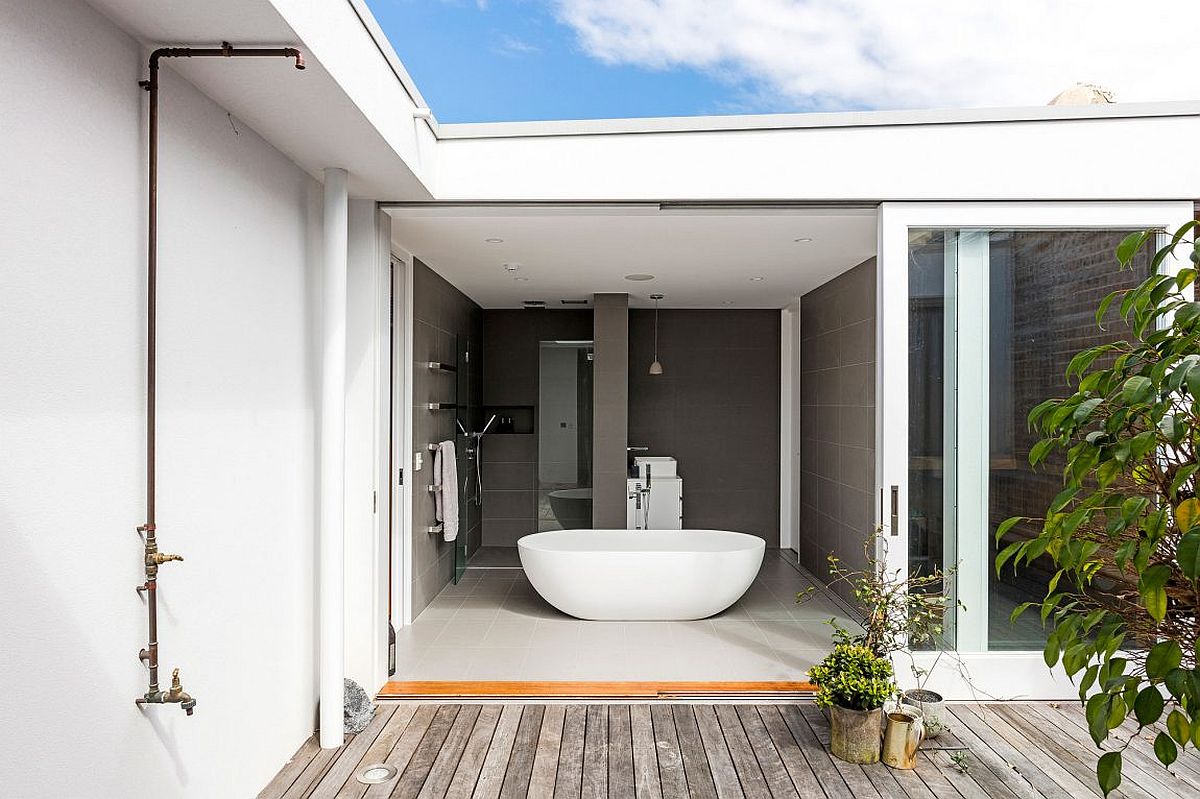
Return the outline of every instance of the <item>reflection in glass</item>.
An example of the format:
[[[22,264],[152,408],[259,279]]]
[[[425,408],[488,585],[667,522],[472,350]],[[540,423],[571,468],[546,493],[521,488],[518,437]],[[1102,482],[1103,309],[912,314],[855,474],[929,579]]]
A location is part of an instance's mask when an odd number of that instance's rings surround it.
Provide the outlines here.
[[[993,533],[1002,520],[1015,515],[1041,516],[1062,486],[1063,458],[1052,458],[1036,471],[1029,467],[1028,454],[1037,438],[1025,421],[1030,408],[1047,398],[1072,392],[1064,373],[1071,358],[1079,351],[1129,335],[1114,309],[1101,330],[1093,317],[1102,298],[1115,289],[1136,287],[1149,273],[1145,259],[1132,270],[1118,270],[1114,250],[1129,231],[991,231],[989,244],[990,290],[990,437],[988,496],[989,532],[989,648],[993,650],[1038,650],[1044,647],[1045,633],[1035,613],[1022,614],[1014,626],[1008,618],[1019,603],[1044,599],[1053,570],[1049,558],[1016,571],[1007,566],[999,577],[991,566],[998,550]],[[1038,532],[1020,524],[1007,533],[1000,546]]]
[[[538,531],[565,529],[586,529],[592,526],[592,455],[593,345],[591,341],[542,341],[539,355],[539,396],[537,418],[538,448]]]
[[[912,230],[909,243],[909,551],[908,556],[909,574],[915,576],[954,565],[953,518],[953,482],[945,479],[946,448],[953,454],[952,421],[947,418],[946,387],[953,382],[947,379],[946,365],[953,362],[947,348],[954,340],[946,336],[946,274],[953,276],[953,249],[957,237],[952,232]],[[954,647],[954,612],[949,610],[945,625],[945,647]]]

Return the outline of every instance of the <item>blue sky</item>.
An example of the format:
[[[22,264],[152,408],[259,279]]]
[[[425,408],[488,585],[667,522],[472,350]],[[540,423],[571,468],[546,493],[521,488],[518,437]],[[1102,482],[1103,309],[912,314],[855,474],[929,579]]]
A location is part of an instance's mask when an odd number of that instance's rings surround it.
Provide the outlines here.
[[[1200,100],[1200,71],[1194,67],[1194,26],[1177,23],[1194,17],[1195,0],[1147,0],[1134,6],[1125,0],[832,0],[366,0],[440,122],[459,122],[879,109],[1039,106],[1077,83],[1096,83],[1121,101]]]
[[[551,4],[530,0],[492,0],[481,5],[472,0],[368,0],[368,5],[440,122],[465,122],[690,115],[746,111],[735,99],[736,89],[692,68],[651,69],[633,65],[607,64],[583,52],[572,29],[557,20]]]

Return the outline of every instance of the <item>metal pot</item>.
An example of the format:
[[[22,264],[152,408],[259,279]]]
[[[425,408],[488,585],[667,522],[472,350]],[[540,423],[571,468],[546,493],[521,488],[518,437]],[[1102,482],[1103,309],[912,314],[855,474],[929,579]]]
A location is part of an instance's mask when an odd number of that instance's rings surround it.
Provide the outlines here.
[[[881,716],[879,709],[861,711],[833,705],[830,709],[831,731],[831,753],[840,759],[854,764],[868,764],[878,762],[880,758]]]
[[[948,730],[949,716],[946,712],[944,698],[937,692],[924,689],[905,690],[902,695],[902,704],[914,707],[921,712],[924,722],[926,738],[935,738],[942,732]]]
[[[911,706],[899,705],[888,711],[881,758],[885,764],[893,768],[910,770],[915,768],[917,763],[916,754],[926,736],[921,711]]]

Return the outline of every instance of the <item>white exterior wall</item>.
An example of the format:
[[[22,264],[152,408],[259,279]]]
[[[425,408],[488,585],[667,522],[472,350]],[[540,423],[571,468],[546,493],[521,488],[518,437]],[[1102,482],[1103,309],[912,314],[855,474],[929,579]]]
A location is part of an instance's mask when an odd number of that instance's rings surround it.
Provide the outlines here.
[[[190,719],[175,705],[138,709],[133,702],[146,688],[146,670],[136,655],[146,641],[146,611],[134,587],[143,580],[137,525],[144,521],[145,94],[135,84],[144,74],[144,52],[135,42],[77,0],[4,1],[0,3],[0,131],[7,189],[0,198],[0,597],[0,717],[0,792],[7,796],[240,797],[256,794],[313,729],[315,704],[314,583],[314,408],[319,186],[263,140],[166,69],[162,74],[159,511],[160,544],[187,559],[161,568],[160,635],[164,687],[176,665],[199,705]]]
[[[836,200],[1109,199],[1179,199],[1195,197],[1200,182],[1200,161],[1175,159],[1169,166],[1146,168],[1147,142],[1156,152],[1187,153],[1200,132],[1200,118],[1195,115],[937,124],[815,127],[805,128],[446,139],[440,142],[436,195],[438,200],[767,200],[771,199]],[[577,123],[579,128],[608,128],[602,123]],[[456,126],[446,125],[442,132],[454,136]],[[488,130],[503,131],[505,125],[489,125]]]

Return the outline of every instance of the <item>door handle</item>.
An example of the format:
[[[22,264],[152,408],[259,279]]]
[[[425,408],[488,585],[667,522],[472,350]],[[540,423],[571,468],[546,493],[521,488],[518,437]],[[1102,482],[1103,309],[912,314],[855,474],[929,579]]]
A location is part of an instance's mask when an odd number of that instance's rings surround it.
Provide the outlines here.
[[[890,518],[891,536],[898,536],[899,518],[899,485],[892,485],[890,492]]]

